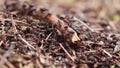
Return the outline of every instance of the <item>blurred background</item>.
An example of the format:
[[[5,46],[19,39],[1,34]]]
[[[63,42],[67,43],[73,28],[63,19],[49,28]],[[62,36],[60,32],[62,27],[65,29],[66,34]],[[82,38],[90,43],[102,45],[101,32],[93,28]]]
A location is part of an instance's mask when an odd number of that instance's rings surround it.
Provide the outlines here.
[[[6,9],[5,8],[4,4],[8,4],[8,5],[12,3],[16,3],[17,2],[16,6],[17,5],[19,7],[21,6],[19,5],[26,4],[24,3],[35,5],[35,6],[37,9],[41,8],[45,8],[49,9],[50,12],[55,14],[68,15],[72,14],[73,15],[79,18],[87,20],[91,20],[92,22],[96,21],[94,22],[100,22],[102,20],[103,22],[103,20],[107,21],[116,31],[119,27],[120,29],[119,25],[120,27],[119,23],[120,25],[120,0],[0,0],[0,7],[1,11],[2,9]]]

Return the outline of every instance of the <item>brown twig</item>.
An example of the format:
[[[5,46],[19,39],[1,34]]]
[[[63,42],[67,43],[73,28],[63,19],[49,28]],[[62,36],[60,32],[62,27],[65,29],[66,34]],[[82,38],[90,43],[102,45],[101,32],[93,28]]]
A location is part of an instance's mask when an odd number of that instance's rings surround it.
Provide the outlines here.
[[[22,24],[26,25],[28,24],[24,21],[22,21],[15,19],[14,20],[14,22],[19,22],[21,26],[22,25],[24,25]],[[8,18],[0,18],[0,21],[4,21],[2,22],[7,21],[13,21],[12,19]],[[4,23],[3,22],[3,24],[4,24]]]
[[[36,64],[37,64],[39,68],[44,68],[42,64],[39,59],[36,59]]]
[[[50,39],[49,38],[53,33],[53,31],[44,39],[46,40]],[[43,45],[43,40],[41,40],[41,44],[42,43],[40,48],[44,48]]]
[[[0,47],[3,43],[3,42],[1,39],[0,43]]]
[[[2,25],[3,23],[2,28],[2,35],[4,35],[5,31],[4,30],[5,26],[4,28],[4,20],[2,20]]]
[[[20,40],[24,42],[26,44],[28,45],[26,46],[33,48],[35,50],[36,50],[33,46],[26,41],[19,33],[18,35]]]
[[[69,35],[69,38],[73,43],[78,42],[80,42],[80,40],[79,36],[78,36],[76,31],[70,27],[69,27],[67,23],[66,23],[62,20],[57,17],[56,15],[52,14],[51,15],[48,11],[48,13],[45,11],[41,9],[40,13],[41,11],[41,15],[38,16],[44,18],[48,21],[49,21],[49,23],[56,25],[56,27],[61,33],[62,34],[66,37],[67,36],[68,37]],[[36,17],[38,17],[37,15]],[[39,13],[39,12],[38,11],[38,13]],[[71,36],[71,34],[72,34],[72,35]]]
[[[75,60],[68,52],[60,42],[59,44],[60,46],[68,56],[74,63],[75,61]]]
[[[18,35],[20,40],[24,42],[26,44],[28,45],[26,46],[33,48],[35,51],[36,49],[30,44],[19,34],[18,33],[18,30],[17,30],[15,21],[13,20],[13,16],[11,19],[13,28],[14,28],[14,34],[17,34],[18,34]]]
[[[48,40],[51,35],[53,34],[53,30],[46,38],[45,40]]]
[[[12,19],[8,18],[0,18],[0,20],[5,21],[12,21]],[[17,22],[21,22],[23,21],[15,20],[13,21]]]
[[[14,34],[17,34],[19,32],[17,30],[15,20],[14,22],[12,15],[11,17],[12,25],[14,30]]]

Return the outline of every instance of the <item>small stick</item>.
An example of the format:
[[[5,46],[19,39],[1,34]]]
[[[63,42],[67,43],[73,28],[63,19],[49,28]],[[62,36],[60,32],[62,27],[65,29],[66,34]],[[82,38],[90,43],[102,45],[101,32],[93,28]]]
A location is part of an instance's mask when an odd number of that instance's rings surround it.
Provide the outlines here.
[[[12,25],[14,29],[14,34],[17,34],[19,32],[17,30],[15,20],[14,22],[13,17],[11,17]]]
[[[45,40],[48,40],[51,35],[53,34],[53,30],[46,38]]]
[[[36,64],[37,64],[39,68],[44,68],[42,64],[39,59],[36,59]]]
[[[27,23],[23,21],[21,21],[14,19],[14,23],[15,22],[20,22],[21,23],[20,26],[22,24],[27,25]],[[12,19],[6,18],[7,19],[3,18],[0,18],[0,21],[13,21]]]
[[[51,35],[52,35],[53,31],[44,39],[47,40],[48,40]],[[43,40],[41,40],[42,43],[40,48],[43,48]]]
[[[30,44],[23,38],[22,37],[19,33],[18,35],[20,40],[24,42],[26,44],[28,44],[26,45],[34,49],[35,51],[36,49]]]
[[[112,57],[112,55],[105,50],[102,51],[110,57]]]
[[[0,20],[5,21],[12,21],[12,19],[6,18],[0,18]],[[15,20],[13,21],[17,22],[21,22],[23,21]]]
[[[59,44],[60,46],[68,56],[74,63],[75,61],[75,60],[68,52],[60,42]]]
[[[34,49],[35,51],[36,49],[23,38],[21,38],[23,37],[19,34],[18,33],[18,30],[17,30],[15,21],[13,20],[13,16],[11,20],[12,21],[12,25],[15,31],[14,30],[14,34],[17,34],[18,34],[19,37],[19,39],[25,43],[26,44],[28,44],[26,45]]]
[[[92,50],[88,51],[83,52],[85,53],[93,53],[97,51],[95,50]]]
[[[74,16],[74,20],[78,21],[79,22],[86,27],[91,31],[93,32],[95,31],[86,24],[86,23],[79,19],[75,17]]]
[[[0,41],[0,47],[3,43],[3,40]]]
[[[4,25],[4,21],[2,21],[2,35],[6,34],[5,33],[4,29],[5,29]]]
[[[5,65],[6,64],[8,68],[15,68],[15,66],[6,59]]]

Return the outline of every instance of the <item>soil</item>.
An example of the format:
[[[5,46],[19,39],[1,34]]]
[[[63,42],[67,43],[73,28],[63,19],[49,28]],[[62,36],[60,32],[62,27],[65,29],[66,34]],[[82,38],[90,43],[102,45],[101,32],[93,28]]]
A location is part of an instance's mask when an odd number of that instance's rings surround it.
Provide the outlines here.
[[[44,3],[40,1],[41,5],[45,7],[39,7],[37,3],[38,1],[36,0],[34,3],[29,1],[27,2],[19,2],[19,0],[12,1],[12,0],[9,1],[5,0],[4,5],[4,6],[0,12],[0,64],[1,68],[120,68],[120,30],[118,29],[120,24],[120,9],[118,8],[119,4],[115,2],[114,7],[109,7],[111,6],[107,4],[107,2],[111,4],[112,2],[108,0],[104,2],[101,2],[104,0],[99,0],[94,2],[94,0],[82,1],[84,0],[75,0],[73,4],[70,2],[66,2],[65,1],[66,5],[63,5],[61,1],[58,0],[57,2],[48,1],[47,5],[49,5],[53,4],[52,7],[57,10],[52,11],[52,8],[48,8]],[[91,4],[89,3],[93,3],[93,5],[89,6],[85,6]],[[55,4],[53,3],[57,3],[57,5]],[[81,4],[81,6],[77,5]],[[104,3],[104,5],[101,4]]]

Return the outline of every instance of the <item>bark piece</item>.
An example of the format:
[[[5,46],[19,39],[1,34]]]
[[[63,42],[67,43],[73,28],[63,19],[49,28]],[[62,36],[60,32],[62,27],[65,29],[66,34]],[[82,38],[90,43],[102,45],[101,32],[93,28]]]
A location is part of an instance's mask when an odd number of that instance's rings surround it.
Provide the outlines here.
[[[73,42],[74,44],[76,42],[80,42],[80,38],[78,36],[76,31],[70,27],[69,28],[68,24],[64,22],[64,21],[60,19],[55,15],[50,13],[45,9],[41,9],[40,12],[39,17],[41,17],[48,21],[50,23],[56,25],[56,27],[60,32],[62,34],[69,40]],[[36,17],[38,17],[37,15]]]

